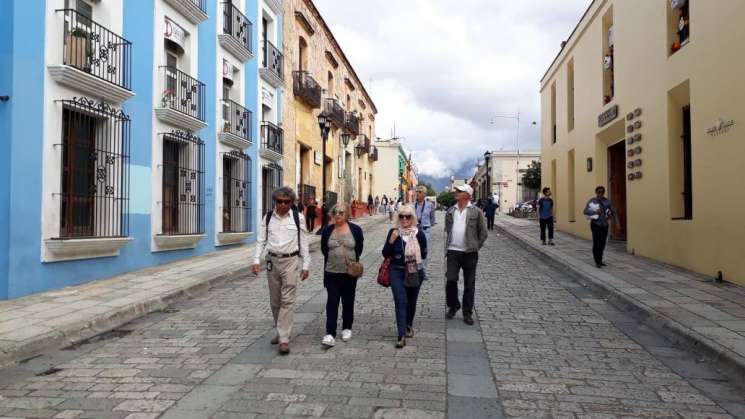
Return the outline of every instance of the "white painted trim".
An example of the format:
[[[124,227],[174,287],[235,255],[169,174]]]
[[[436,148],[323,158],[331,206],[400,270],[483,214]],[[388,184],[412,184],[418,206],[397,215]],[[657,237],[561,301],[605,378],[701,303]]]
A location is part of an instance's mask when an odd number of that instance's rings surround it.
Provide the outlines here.
[[[282,1],[280,0],[264,0],[264,2],[275,14],[279,15],[283,15],[283,10]]]
[[[208,15],[191,0],[163,0],[177,10],[192,23],[196,25],[208,19]]]
[[[233,55],[237,59],[242,62],[246,62],[253,58],[253,54],[240,43],[237,39],[230,35],[226,34],[219,34],[218,37],[219,42],[222,47]]]
[[[159,108],[155,108],[155,113],[158,119],[169,124],[194,132],[206,127],[206,123],[196,118],[170,108]]]
[[[266,68],[261,67],[259,71],[261,78],[273,87],[277,89],[281,88],[283,85],[283,80],[278,77],[274,72]]]
[[[83,92],[91,97],[113,104],[119,104],[136,95],[131,91],[73,67],[66,65],[55,64],[48,66],[48,71],[52,79],[58,83],[63,85]]]
[[[125,238],[100,238],[78,239],[48,239],[44,240],[45,251],[42,262],[53,262],[118,256],[120,253],[120,249],[133,240],[130,236]]]
[[[154,241],[157,247],[153,250],[154,252],[175,250],[184,249],[194,249],[200,240],[201,241],[205,236],[204,234],[199,234],[197,235],[158,235],[154,236]]]
[[[235,244],[240,243],[244,241],[253,234],[252,232],[236,233],[221,233],[223,232],[217,234],[217,241],[216,246],[221,246]]]
[[[281,161],[283,157],[283,155],[272,150],[266,148],[262,146],[260,149],[260,156],[272,161]]]
[[[239,149],[239,151],[243,151],[251,146],[251,141],[229,132],[218,132],[218,140],[225,145]]]

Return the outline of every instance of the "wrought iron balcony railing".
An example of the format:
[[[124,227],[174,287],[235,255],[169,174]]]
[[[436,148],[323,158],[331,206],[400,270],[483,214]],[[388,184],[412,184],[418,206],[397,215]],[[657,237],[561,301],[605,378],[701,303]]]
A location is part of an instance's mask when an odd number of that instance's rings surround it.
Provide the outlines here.
[[[345,120],[344,127],[346,131],[355,136],[359,134],[360,128],[359,129],[360,123],[360,118],[355,114],[351,112],[346,112],[345,116]]]
[[[283,79],[283,55],[275,45],[265,39],[264,42],[263,59],[262,63],[263,67],[269,70],[274,74],[280,79]]]
[[[360,134],[359,139],[359,141],[357,147],[358,155],[362,156],[361,155],[366,153],[370,153],[371,146],[371,142],[369,138],[364,134]]]
[[[294,95],[313,109],[320,108],[321,102],[322,91],[321,87],[307,71],[293,71],[293,91]]]
[[[73,67],[128,90],[131,90],[131,42],[95,22],[91,19],[71,9],[60,9],[55,11],[64,13],[63,44],[63,64]]]
[[[345,121],[345,112],[339,101],[334,98],[326,98],[325,104],[324,111],[334,125],[338,128],[343,128]]]
[[[262,147],[275,152],[279,154],[283,154],[283,129],[272,123],[264,120],[261,125]]]
[[[232,100],[226,99],[223,102],[223,132],[231,133],[249,141],[252,141],[251,122],[252,112]]]
[[[252,24],[248,19],[235,5],[228,1],[223,3],[224,8],[223,19],[223,33],[229,35],[238,40],[245,49],[252,53]]]
[[[173,67],[165,66],[161,66],[164,77],[164,84],[165,88],[161,100],[161,104],[163,108],[169,108],[180,112],[204,122],[205,120],[205,84],[183,72]]]
[[[378,161],[379,157],[378,152],[378,148],[373,146],[369,154],[369,159],[372,161]]]

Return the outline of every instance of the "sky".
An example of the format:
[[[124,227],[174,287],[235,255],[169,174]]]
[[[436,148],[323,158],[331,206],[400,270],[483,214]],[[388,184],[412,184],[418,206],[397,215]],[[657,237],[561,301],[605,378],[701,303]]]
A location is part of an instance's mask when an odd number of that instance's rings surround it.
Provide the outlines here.
[[[394,126],[396,135],[403,138],[405,148],[411,152],[421,174],[436,177],[447,177],[468,161],[473,161],[487,150],[515,150],[516,144],[517,120],[493,117],[497,115],[514,116],[520,111],[520,132],[519,145],[521,150],[538,150],[540,146],[540,80],[560,49],[560,45],[572,32],[591,0],[313,0],[377,105],[376,128],[378,138],[391,138]]]

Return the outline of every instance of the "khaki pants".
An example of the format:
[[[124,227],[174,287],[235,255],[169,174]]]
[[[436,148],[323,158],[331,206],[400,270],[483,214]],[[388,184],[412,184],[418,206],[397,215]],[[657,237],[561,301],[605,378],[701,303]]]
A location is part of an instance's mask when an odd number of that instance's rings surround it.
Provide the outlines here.
[[[268,256],[268,261],[272,262],[272,270],[267,272],[269,295],[270,293],[270,304],[275,325],[280,343],[289,343],[289,338],[292,330],[293,318],[293,306],[295,302],[297,285],[299,280],[299,257],[279,258]]]

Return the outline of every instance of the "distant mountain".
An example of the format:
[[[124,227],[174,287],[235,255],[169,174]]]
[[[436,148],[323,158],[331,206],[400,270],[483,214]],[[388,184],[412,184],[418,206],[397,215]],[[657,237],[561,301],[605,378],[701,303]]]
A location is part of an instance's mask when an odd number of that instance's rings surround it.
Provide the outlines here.
[[[421,174],[419,177],[419,181],[431,184],[438,194],[444,190],[445,188],[449,186],[449,182],[450,176],[439,177]],[[469,178],[474,175],[476,160],[473,160],[467,161],[454,171],[454,176],[458,179]]]

